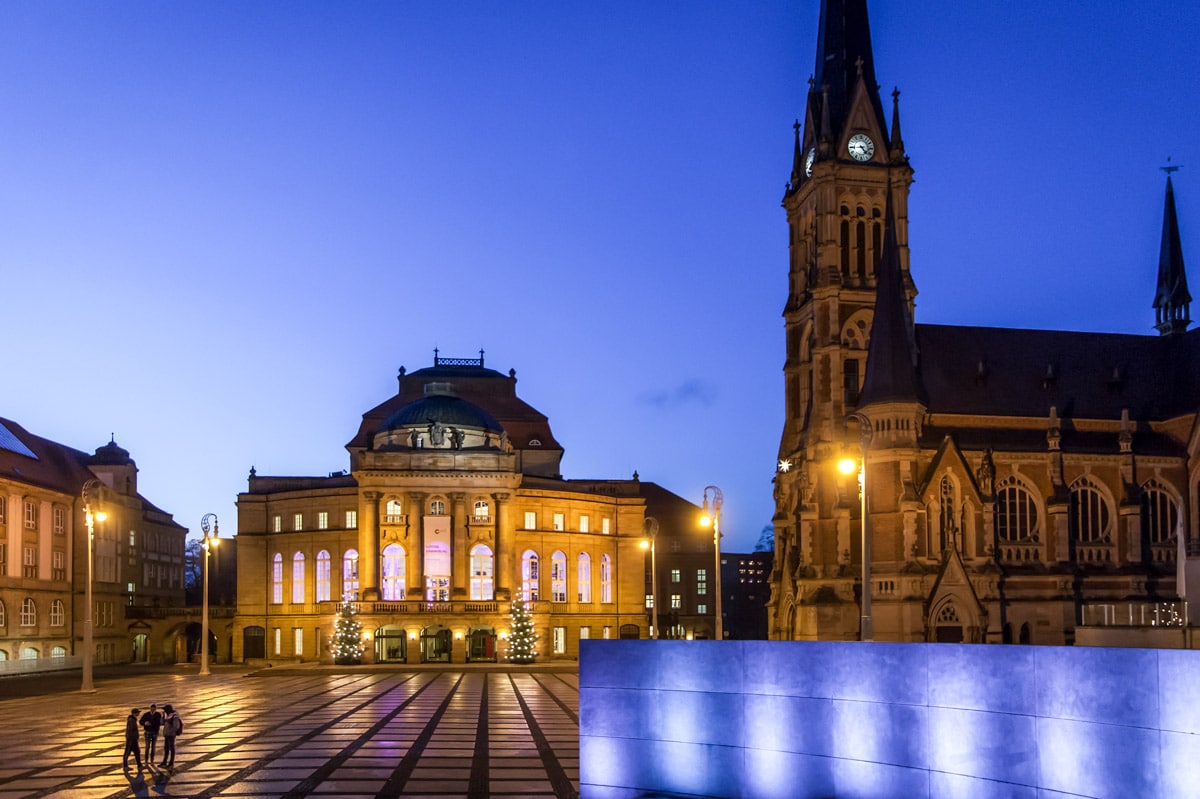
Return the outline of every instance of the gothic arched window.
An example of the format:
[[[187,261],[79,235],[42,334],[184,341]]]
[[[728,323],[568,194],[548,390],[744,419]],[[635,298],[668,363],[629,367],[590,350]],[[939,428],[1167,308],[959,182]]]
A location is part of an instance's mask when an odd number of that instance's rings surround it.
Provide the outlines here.
[[[1173,498],[1161,485],[1154,481],[1150,481],[1144,486],[1141,501],[1141,508],[1143,527],[1146,531],[1151,544],[1165,544],[1175,541],[1179,517],[1178,507]]]
[[[1072,485],[1068,518],[1070,533],[1076,542],[1089,544],[1106,543],[1111,542],[1111,516],[1106,498],[1097,485],[1089,477],[1081,477]]]
[[[1008,478],[997,491],[995,505],[995,524],[998,537],[1004,541],[1027,541],[1033,539],[1038,530],[1038,507],[1033,494],[1013,478]]]

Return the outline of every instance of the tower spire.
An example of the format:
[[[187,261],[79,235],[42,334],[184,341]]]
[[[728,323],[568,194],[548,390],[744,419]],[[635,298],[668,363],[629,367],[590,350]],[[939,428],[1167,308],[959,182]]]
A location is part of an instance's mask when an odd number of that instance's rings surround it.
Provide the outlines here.
[[[1165,203],[1156,293],[1153,305],[1156,312],[1156,328],[1162,336],[1185,332],[1190,323],[1189,308],[1191,297],[1188,291],[1175,203],[1171,174],[1181,168],[1175,164],[1161,168],[1167,175]]]
[[[891,185],[889,180],[885,209],[883,247],[877,272],[876,300],[867,353],[866,370],[858,402],[860,409],[874,403],[920,401],[919,385],[916,370],[916,349],[913,332],[913,323],[904,286],[893,206]]]
[[[836,140],[843,130],[857,83],[861,77],[870,95],[871,105],[881,132],[888,130],[879,96],[874,67],[866,0],[822,0],[814,77],[816,86],[829,87],[823,98],[824,108],[828,113],[832,129],[823,132]]]
[[[904,154],[904,146],[901,132],[901,128],[899,108],[899,100],[900,92],[898,87],[894,87],[892,94],[893,102],[893,111],[890,141],[890,147],[892,158],[902,158]]]

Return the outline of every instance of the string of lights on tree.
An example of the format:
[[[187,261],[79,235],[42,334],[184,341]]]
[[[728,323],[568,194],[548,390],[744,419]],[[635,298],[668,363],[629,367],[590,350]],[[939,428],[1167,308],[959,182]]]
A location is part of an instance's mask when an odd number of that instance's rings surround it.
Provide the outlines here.
[[[519,597],[512,602],[511,609],[511,630],[506,658],[509,662],[526,664],[535,662],[538,654],[536,647],[538,636],[535,631],[532,612],[524,598]]]
[[[335,663],[341,665],[356,665],[361,663],[364,647],[361,624],[357,619],[357,609],[353,602],[343,602],[334,626],[334,630],[331,642],[331,648]]]

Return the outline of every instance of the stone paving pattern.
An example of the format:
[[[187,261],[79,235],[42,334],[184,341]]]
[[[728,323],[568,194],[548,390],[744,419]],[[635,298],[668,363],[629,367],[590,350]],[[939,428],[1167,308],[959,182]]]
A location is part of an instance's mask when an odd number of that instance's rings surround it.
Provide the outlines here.
[[[531,670],[448,666],[435,670],[272,669],[255,672],[219,671],[201,679],[197,674],[141,674],[97,683],[96,694],[65,691],[0,701],[0,799],[30,798],[97,799],[135,796],[220,797],[560,797],[579,796],[578,679],[576,669]],[[123,771],[124,720],[133,706],[145,711],[151,702],[173,704],[185,722],[173,770]]]

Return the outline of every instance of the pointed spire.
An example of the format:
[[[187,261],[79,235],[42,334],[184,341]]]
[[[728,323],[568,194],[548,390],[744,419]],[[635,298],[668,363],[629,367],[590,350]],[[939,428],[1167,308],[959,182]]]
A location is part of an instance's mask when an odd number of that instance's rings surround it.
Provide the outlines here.
[[[1189,308],[1191,297],[1188,291],[1175,204],[1171,173],[1177,170],[1178,166],[1163,167],[1167,174],[1166,194],[1156,294],[1153,305],[1156,311],[1156,327],[1162,336],[1185,332],[1190,323]]]
[[[866,371],[858,403],[859,410],[873,403],[920,401],[919,383],[916,371],[916,352],[911,315],[904,287],[889,178],[885,215],[883,247],[877,270],[876,298],[867,354]]]
[[[822,0],[815,70],[815,81],[818,86],[829,86],[824,105],[835,128],[823,131],[835,139],[841,133],[860,75],[869,93],[880,131],[887,130],[875,76],[866,0]]]
[[[904,146],[901,131],[901,127],[898,100],[900,93],[899,88],[895,87],[892,93],[893,101],[893,111],[890,144],[891,153],[895,157],[903,157],[904,151]]]
[[[801,147],[800,131],[801,125],[797,119],[794,124],[795,138],[793,164],[791,175],[791,186],[794,187],[798,186],[805,176],[804,159]]]

